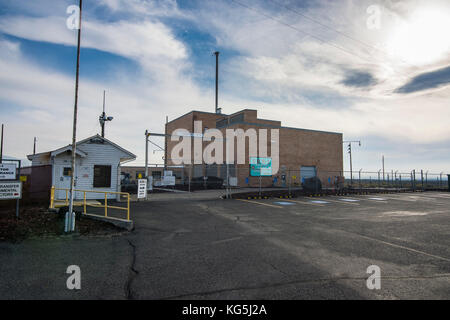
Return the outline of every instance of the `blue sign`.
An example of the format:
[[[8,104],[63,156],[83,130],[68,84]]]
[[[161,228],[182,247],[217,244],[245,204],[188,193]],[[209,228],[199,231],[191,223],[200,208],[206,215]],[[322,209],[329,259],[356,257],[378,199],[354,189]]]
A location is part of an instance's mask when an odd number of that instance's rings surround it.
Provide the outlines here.
[[[256,177],[263,176],[272,176],[272,159],[270,158],[265,158],[251,157],[250,160],[250,176]]]

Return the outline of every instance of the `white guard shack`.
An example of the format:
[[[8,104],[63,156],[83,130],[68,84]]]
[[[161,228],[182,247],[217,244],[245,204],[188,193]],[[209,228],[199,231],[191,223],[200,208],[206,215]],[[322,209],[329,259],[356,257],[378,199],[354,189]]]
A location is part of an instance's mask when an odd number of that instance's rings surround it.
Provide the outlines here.
[[[94,191],[120,192],[120,168],[122,164],[136,159],[135,155],[105,138],[98,135],[94,135],[77,143],[76,153],[75,188],[79,190]],[[27,156],[33,166],[52,165],[52,184],[57,189],[70,189],[71,153],[72,149],[72,145],[68,145],[53,151]],[[105,199],[104,193],[97,193],[89,192],[85,194],[87,199]],[[64,200],[66,197],[66,191],[62,190],[55,190],[55,200]],[[75,192],[75,200],[82,200],[84,196],[83,192]],[[115,194],[108,194],[108,199],[117,199],[120,197]]]

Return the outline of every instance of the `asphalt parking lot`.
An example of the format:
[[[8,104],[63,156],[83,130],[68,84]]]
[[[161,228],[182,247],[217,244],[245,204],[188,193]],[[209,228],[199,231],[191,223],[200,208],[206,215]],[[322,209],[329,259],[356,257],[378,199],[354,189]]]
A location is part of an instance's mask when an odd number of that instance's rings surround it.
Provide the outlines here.
[[[20,244],[0,243],[0,298],[129,299],[450,299],[450,193],[437,192],[375,195],[335,196],[310,198],[251,200],[220,200],[212,193],[193,197],[172,195],[158,196],[147,202],[132,203],[132,215],[136,228],[133,232],[105,238],[66,237],[54,239],[30,240]],[[82,290],[75,291],[67,290],[65,269],[71,264],[79,265],[82,271]],[[372,265],[379,266],[381,273],[381,289],[369,290],[366,283],[368,277],[367,268]]]

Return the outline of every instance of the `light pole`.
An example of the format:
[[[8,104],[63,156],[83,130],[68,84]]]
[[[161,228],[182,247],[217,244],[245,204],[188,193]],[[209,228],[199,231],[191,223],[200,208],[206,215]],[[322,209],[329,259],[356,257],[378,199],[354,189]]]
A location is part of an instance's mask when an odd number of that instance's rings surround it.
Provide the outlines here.
[[[351,174],[350,181],[350,186],[354,185],[353,184],[352,167],[352,143],[358,143],[360,147],[361,145],[361,141],[343,141],[344,145],[346,143],[348,143],[348,151],[350,159],[350,176]]]
[[[104,139],[105,133],[105,124],[107,121],[111,121],[114,119],[111,116],[107,117],[105,111],[105,90],[103,93],[103,111],[100,117],[99,116],[99,120],[101,127],[101,135]]]

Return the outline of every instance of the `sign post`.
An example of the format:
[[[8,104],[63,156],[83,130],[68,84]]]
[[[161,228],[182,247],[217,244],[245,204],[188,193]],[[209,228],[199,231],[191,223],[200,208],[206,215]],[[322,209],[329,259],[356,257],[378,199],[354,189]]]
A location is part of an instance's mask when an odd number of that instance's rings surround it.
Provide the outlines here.
[[[271,158],[267,158],[251,157],[250,160],[250,175],[254,177],[259,177],[259,196],[263,195],[262,194],[262,177],[265,176],[272,176],[272,160]]]

